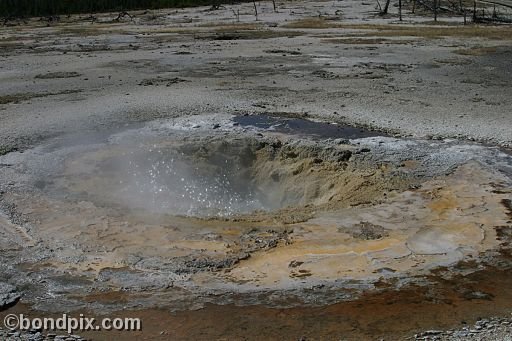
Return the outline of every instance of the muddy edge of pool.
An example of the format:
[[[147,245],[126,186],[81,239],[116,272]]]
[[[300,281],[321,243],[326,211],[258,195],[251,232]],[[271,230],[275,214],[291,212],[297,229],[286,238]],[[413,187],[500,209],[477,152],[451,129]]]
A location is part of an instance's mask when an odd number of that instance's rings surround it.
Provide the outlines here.
[[[296,340],[302,339],[309,340],[341,339],[350,340],[386,340],[409,339],[416,333],[427,330],[458,329],[470,326],[484,316],[500,316],[510,319],[510,311],[512,304],[512,294],[509,289],[512,284],[512,280],[509,274],[511,268],[510,253],[505,255],[507,266],[503,268],[489,268],[467,276],[451,278],[445,280],[439,279],[428,287],[407,286],[398,290],[384,290],[380,293],[368,294],[354,301],[319,307],[280,309],[258,306],[208,305],[201,310],[171,313],[163,309],[147,309],[115,312],[107,315],[118,317],[136,317],[142,319],[143,332],[120,332],[116,331],[82,332],[80,336],[94,340],[110,340],[114,337],[119,337],[125,340],[149,339],[154,340],[183,340],[187,339],[204,340],[221,339],[226,338],[230,340],[267,340],[271,339]],[[19,304],[0,313],[0,319],[6,315],[23,313],[33,317],[60,317],[61,315],[35,311],[25,304]],[[104,293],[103,300],[130,300],[130,295]],[[88,311],[78,311],[69,315],[76,316],[80,313],[100,319],[104,316]]]

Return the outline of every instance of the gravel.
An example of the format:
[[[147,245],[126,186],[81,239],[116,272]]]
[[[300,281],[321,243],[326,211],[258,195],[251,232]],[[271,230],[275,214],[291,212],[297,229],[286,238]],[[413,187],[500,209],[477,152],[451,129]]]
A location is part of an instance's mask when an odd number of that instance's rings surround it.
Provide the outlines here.
[[[9,330],[0,327],[0,340],[17,341],[81,341],[87,340],[77,335],[58,335],[54,333],[50,332],[44,332],[37,330],[32,329],[27,331]]]
[[[475,324],[470,326],[468,325],[459,329],[439,330],[428,330],[417,334],[411,339],[418,340],[438,340],[442,341],[461,340],[496,340],[505,341],[512,340],[512,318],[496,317],[479,319]]]

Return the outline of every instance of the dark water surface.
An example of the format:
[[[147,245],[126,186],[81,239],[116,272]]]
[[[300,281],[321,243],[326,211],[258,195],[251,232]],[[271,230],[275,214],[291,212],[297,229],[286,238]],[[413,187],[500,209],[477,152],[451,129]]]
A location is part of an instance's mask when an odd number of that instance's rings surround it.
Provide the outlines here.
[[[264,115],[257,115],[237,116],[232,120],[244,127],[255,127],[261,129],[266,129],[282,133],[302,135],[320,139],[331,138],[339,138],[352,139],[379,136],[386,136],[386,134],[380,132],[372,131],[347,125],[332,124],[324,122],[317,122],[300,118],[292,118],[278,117],[262,114]]]

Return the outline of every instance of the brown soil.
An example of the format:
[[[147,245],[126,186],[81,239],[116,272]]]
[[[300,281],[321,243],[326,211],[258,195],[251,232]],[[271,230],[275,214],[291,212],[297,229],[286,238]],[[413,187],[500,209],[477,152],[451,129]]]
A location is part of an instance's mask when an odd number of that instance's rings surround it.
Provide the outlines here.
[[[367,294],[355,301],[339,303],[325,307],[278,309],[259,306],[209,305],[200,310],[171,313],[162,309],[152,309],[136,311],[125,311],[108,314],[107,317],[137,317],[142,319],[143,330],[139,332],[123,332],[109,331],[76,333],[95,340],[111,340],[118,337],[125,340],[298,340],[302,338],[306,340],[320,340],[333,339],[356,340],[401,339],[412,336],[415,332],[428,329],[451,328],[472,323],[481,316],[493,316],[508,315],[512,306],[512,276],[509,270],[497,269],[488,269],[465,276],[460,276],[446,280],[438,279],[437,283],[426,287],[410,286],[400,290],[388,290],[378,293]],[[42,314],[31,310],[27,305],[20,304],[0,314],[0,318],[10,313],[24,313],[34,317],[47,317],[52,314]],[[129,300],[130,297],[114,292],[95,296],[95,299],[114,300]],[[485,293],[477,298],[471,293]],[[99,316],[85,312],[86,316]],[[78,316],[79,311],[72,314]]]

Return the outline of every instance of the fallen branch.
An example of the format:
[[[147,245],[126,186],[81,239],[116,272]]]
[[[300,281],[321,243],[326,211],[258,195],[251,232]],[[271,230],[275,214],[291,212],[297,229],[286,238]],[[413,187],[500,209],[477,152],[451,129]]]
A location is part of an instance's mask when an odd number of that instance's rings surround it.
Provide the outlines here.
[[[118,22],[123,18],[127,16],[130,18],[130,21],[133,21],[133,16],[131,16],[128,12],[124,11],[119,13],[117,18],[113,20],[117,22]]]

